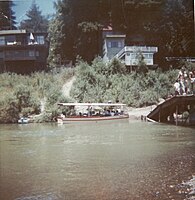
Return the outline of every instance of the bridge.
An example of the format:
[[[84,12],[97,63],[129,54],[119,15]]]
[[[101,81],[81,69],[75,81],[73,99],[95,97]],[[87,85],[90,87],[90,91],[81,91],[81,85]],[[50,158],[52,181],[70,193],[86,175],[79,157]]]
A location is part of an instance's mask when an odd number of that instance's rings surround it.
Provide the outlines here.
[[[195,95],[187,95],[183,96],[175,96],[166,100],[160,104],[153,110],[148,114],[147,118],[150,122],[151,121],[166,123],[172,123],[178,125],[182,124],[183,125],[195,125]]]

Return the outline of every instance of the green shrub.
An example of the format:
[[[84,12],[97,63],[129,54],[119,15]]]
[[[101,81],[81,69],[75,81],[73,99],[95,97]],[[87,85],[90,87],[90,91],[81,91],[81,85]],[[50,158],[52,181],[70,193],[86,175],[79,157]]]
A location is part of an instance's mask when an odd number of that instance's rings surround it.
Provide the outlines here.
[[[109,100],[114,102],[119,101],[128,104],[129,106],[140,107],[150,105],[158,102],[159,98],[166,98],[169,94],[173,92],[173,85],[176,79],[177,75],[177,70],[171,70],[167,72],[163,72],[160,70],[141,70],[141,64],[144,65],[144,63],[140,63],[140,69],[130,74],[124,69],[124,65],[119,62],[119,61],[114,59],[113,61],[107,64],[103,63],[101,59],[97,58],[93,61],[91,66],[84,62],[80,62],[77,68],[76,74],[77,78],[75,82],[71,91],[71,96],[79,102],[84,102],[88,101],[95,102],[105,102]]]
[[[10,93],[6,95],[4,95],[4,97],[0,99],[0,123],[13,123],[17,122],[17,121],[19,117],[19,115],[20,111],[19,113],[18,101],[14,95]]]
[[[44,99],[46,100],[44,108],[49,111],[44,113],[44,118],[41,114],[38,121],[44,121],[53,120],[53,116],[58,115],[55,112],[56,106],[59,101],[63,102],[68,100],[64,97],[63,97],[61,89],[63,85],[70,77],[74,75],[74,69],[63,69],[61,73],[54,74],[50,73],[40,72],[42,73],[34,73],[30,76],[24,76],[11,73],[6,73],[0,74],[0,90],[1,94],[0,105],[0,123],[8,123],[17,122],[20,116],[24,116],[35,115],[40,114],[42,101]]]

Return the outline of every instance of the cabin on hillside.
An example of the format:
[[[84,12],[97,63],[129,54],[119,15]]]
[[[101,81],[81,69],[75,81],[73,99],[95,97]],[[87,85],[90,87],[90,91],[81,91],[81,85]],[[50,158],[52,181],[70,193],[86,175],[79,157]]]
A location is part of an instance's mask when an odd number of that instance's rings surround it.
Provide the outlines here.
[[[23,74],[27,74],[36,71],[40,70],[44,70],[46,68],[46,64],[48,53],[49,45],[47,39],[46,41],[47,33],[30,33],[25,30],[3,30],[1,31],[0,32],[0,72],[14,72]]]
[[[107,62],[113,59],[113,58],[117,58],[123,62],[127,67],[131,67],[135,68],[138,64],[139,60],[139,54],[141,54],[146,65],[152,68],[153,67],[157,65],[154,62],[154,54],[158,52],[158,47],[146,46],[129,46],[125,45],[126,35],[114,32],[113,31],[111,26],[107,26],[109,27],[103,29],[102,31],[103,43],[102,53],[103,61]]]

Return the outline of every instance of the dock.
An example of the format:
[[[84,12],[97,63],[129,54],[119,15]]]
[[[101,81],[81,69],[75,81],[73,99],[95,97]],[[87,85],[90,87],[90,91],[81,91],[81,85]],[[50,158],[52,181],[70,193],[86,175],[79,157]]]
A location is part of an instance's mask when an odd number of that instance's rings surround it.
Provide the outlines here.
[[[171,123],[177,125],[195,125],[195,95],[178,95],[180,96],[175,96],[168,99],[158,105],[157,106],[155,109],[150,112],[147,116],[148,121],[151,121],[165,123]]]

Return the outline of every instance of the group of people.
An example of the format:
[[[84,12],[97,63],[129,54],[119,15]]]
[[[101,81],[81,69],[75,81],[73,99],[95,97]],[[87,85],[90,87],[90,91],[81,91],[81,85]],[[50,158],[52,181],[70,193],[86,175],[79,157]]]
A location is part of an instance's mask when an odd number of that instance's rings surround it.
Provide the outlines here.
[[[191,71],[188,71],[184,68],[186,67],[182,67],[178,74],[178,75],[177,79],[174,85],[175,91],[175,95],[179,95],[194,94],[195,92],[195,70]]]

